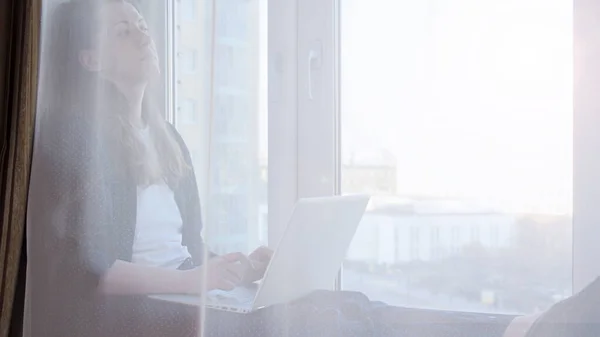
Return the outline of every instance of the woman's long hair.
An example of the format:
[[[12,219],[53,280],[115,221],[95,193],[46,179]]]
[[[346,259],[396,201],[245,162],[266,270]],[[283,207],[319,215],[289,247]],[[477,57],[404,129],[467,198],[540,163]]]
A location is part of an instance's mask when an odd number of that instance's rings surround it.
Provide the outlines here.
[[[127,171],[136,181],[138,185],[150,184],[163,177],[170,185],[176,184],[189,168],[184,158],[182,149],[170,127],[165,120],[158,106],[151,102],[152,96],[147,89],[143,100],[142,117],[149,127],[160,161],[160,167],[155,167],[147,160],[146,149],[126,113],[127,103],[125,98],[111,82],[101,78],[99,74],[84,69],[79,60],[79,51],[93,49],[97,45],[102,23],[99,21],[100,7],[110,2],[129,2],[125,0],[68,0],[57,5],[51,16],[44,48],[45,56],[42,67],[45,71],[41,76],[41,81],[39,119],[44,120],[52,125],[74,123],[89,130],[89,136],[101,139],[101,143],[108,140],[116,141],[117,159],[126,167]]]

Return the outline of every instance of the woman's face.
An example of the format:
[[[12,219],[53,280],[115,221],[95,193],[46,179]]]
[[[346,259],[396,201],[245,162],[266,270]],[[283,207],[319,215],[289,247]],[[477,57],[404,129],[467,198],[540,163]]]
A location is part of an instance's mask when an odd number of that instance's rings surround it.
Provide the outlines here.
[[[159,63],[155,44],[149,33],[147,23],[134,6],[124,1],[114,1],[104,5],[99,13],[93,13],[99,16],[100,26],[97,47],[92,50],[80,52],[80,59],[83,65],[89,70],[97,72],[103,77],[118,84],[131,85],[146,83],[155,76],[159,74]]]

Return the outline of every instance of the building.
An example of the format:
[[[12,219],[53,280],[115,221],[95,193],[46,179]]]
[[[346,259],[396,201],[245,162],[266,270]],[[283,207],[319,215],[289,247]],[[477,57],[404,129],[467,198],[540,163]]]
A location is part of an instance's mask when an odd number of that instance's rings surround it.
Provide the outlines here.
[[[489,250],[511,247],[518,220],[517,216],[498,212],[460,200],[434,199],[414,199],[395,197],[381,198],[373,197],[368,211],[363,218],[347,254],[347,260],[375,264],[389,265],[417,261],[441,260],[458,254],[465,248],[475,244]]]
[[[213,250],[219,253],[234,251],[249,251],[258,241],[259,178],[260,174],[258,161],[259,131],[258,123],[259,117],[259,1],[237,0],[222,0],[215,2],[216,8],[211,7],[212,3],[193,0],[177,0],[176,95],[176,124],[190,148],[196,171],[205,219],[204,237]],[[214,52],[212,47],[213,9],[216,14],[214,25]]]

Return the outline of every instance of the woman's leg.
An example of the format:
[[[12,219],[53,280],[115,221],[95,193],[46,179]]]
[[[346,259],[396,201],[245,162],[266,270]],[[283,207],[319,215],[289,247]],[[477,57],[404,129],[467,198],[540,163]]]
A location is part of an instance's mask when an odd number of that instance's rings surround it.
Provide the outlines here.
[[[369,302],[362,294],[325,292],[291,304],[272,307],[252,314],[240,314],[211,310],[207,310],[201,324],[199,308],[180,304],[155,300],[144,297],[136,298],[127,297],[118,299],[119,305],[110,305],[119,309],[114,311],[114,324],[109,328],[111,336],[144,337],[198,337],[203,326],[202,337],[273,337],[277,336],[296,337],[319,337],[323,336],[364,337],[502,337],[507,326],[513,318],[509,316],[452,312],[394,307]]]
[[[199,322],[199,310],[195,307],[174,303],[156,300],[143,296],[124,296],[110,299],[111,304],[110,307],[113,312],[109,313],[112,318],[113,325],[109,328],[114,336],[141,337],[195,337],[199,336],[198,332],[200,327]]]
[[[294,322],[299,322],[301,317],[297,315],[287,315],[287,306],[277,306],[250,314],[240,314],[229,312],[206,309],[204,315],[201,319],[199,307],[152,299],[144,296],[114,296],[106,299],[104,307],[101,311],[105,317],[102,326],[98,328],[98,332],[89,336],[158,337],[247,337],[304,336],[316,337],[309,334],[288,334]],[[293,330],[302,332],[302,328]]]

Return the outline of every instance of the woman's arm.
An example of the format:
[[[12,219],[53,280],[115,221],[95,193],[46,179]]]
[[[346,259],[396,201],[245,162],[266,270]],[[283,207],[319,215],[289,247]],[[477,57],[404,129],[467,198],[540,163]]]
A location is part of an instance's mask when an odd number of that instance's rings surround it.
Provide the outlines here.
[[[184,271],[167,269],[136,264],[120,260],[117,260],[101,279],[99,286],[99,291],[106,294],[121,295],[151,294],[170,293],[192,293],[189,279],[191,275]],[[200,289],[200,283],[198,283],[196,288]]]
[[[98,290],[103,294],[120,295],[161,294],[173,293],[178,294],[191,294],[214,289],[230,290],[241,283],[243,275],[240,264],[247,259],[242,253],[233,253],[207,260],[206,266],[182,271],[141,265],[119,260],[112,265],[100,279]]]

